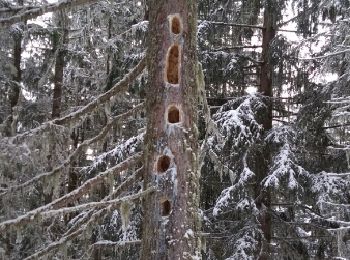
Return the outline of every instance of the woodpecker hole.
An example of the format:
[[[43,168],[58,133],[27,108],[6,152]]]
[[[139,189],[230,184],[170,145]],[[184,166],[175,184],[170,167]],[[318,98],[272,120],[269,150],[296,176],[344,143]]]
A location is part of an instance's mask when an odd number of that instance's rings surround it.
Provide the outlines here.
[[[167,81],[172,84],[178,84],[179,82],[179,46],[177,45],[173,45],[170,49],[168,53],[167,62],[167,74],[166,72],[167,77]]]
[[[176,16],[174,16],[171,20],[171,30],[173,34],[179,34],[181,31],[181,25],[180,18]]]
[[[165,155],[163,155],[159,157],[157,163],[157,172],[159,173],[163,173],[167,171],[170,165],[170,161],[171,161],[169,156]]]
[[[162,216],[168,216],[170,214],[171,210],[171,204],[169,200],[166,200],[162,202]]]
[[[180,122],[180,112],[178,108],[174,106],[172,106],[168,108],[168,122],[171,123],[176,123]]]

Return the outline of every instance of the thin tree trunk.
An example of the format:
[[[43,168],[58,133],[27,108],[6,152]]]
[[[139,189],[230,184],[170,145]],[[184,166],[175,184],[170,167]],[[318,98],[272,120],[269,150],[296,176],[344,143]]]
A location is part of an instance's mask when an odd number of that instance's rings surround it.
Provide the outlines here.
[[[262,58],[263,62],[261,66],[260,85],[258,91],[264,95],[268,97],[273,97],[272,83],[272,79],[273,69],[270,63],[269,59],[270,45],[272,41],[275,36],[275,21],[273,13],[274,13],[271,9],[270,11],[269,3],[267,3],[265,8],[264,15],[264,23],[263,25],[264,29],[262,30],[263,34],[262,45]],[[263,124],[266,131],[272,128],[272,100],[268,100],[268,117]]]
[[[268,108],[268,115],[264,121],[263,124],[265,131],[267,131],[272,128],[272,107],[273,87],[272,83],[273,67],[270,63],[270,45],[275,36],[275,20],[274,11],[270,0],[265,5],[264,15],[262,47],[262,58],[263,62],[261,66],[260,83],[258,91],[269,98],[265,100]],[[270,245],[272,232],[271,227],[271,216],[270,212],[271,202],[271,194],[268,192],[262,192],[259,184],[257,188],[261,197],[260,201],[256,204],[260,212],[259,220],[264,236],[264,240],[262,243],[262,250],[259,259],[262,260],[266,260],[271,259]],[[261,174],[259,174],[261,180],[268,175],[268,165],[271,160],[271,154],[269,149],[265,149],[262,161],[262,166],[260,170]]]
[[[156,185],[159,191],[146,197],[143,202],[144,219],[143,225],[141,259],[192,259],[196,256],[200,258],[200,240],[198,234],[200,227],[200,222],[198,214],[199,196],[198,144],[197,115],[198,94],[196,40],[197,9],[195,0],[148,0],[149,13],[148,66],[149,79],[147,93],[146,109],[148,120],[144,151],[145,168],[144,177],[145,190],[150,186]]]
[[[8,117],[6,125],[6,136],[12,136],[16,134],[17,128],[18,108],[17,108],[19,100],[20,94],[21,89],[20,84],[22,78],[21,65],[20,67],[21,61],[22,45],[22,33],[19,29],[18,32],[14,33],[13,38],[13,65],[16,71],[12,78],[13,82],[11,84],[11,90],[9,98],[10,99],[11,115]],[[22,6],[24,1],[19,0],[18,5]]]
[[[54,36],[54,51],[57,52],[56,60],[55,64],[54,87],[53,91],[52,112],[52,118],[56,118],[60,117],[61,111],[62,96],[63,88],[63,81],[65,61],[65,55],[66,51],[65,49],[68,42],[68,29],[66,26],[67,17],[64,11],[59,11],[58,16],[59,21],[58,22],[58,27],[62,27],[61,28],[60,32]]]

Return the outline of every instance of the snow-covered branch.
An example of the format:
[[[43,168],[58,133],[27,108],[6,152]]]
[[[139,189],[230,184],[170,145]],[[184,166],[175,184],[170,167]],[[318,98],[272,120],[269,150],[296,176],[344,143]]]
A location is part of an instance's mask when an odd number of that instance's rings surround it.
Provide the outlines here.
[[[137,240],[123,241],[115,241],[105,240],[101,240],[91,245],[91,248],[94,249],[100,249],[105,247],[112,248],[119,247],[127,245],[131,245],[140,244],[141,242],[141,240]]]
[[[346,49],[344,50],[338,51],[331,53],[321,56],[314,57],[308,58],[298,58],[299,60],[304,61],[311,61],[315,60],[324,59],[334,56],[342,54],[349,52],[350,52],[350,49]]]
[[[57,174],[61,174],[63,169],[72,163],[83,150],[87,148],[92,144],[104,139],[113,126],[121,120],[125,119],[143,109],[143,102],[130,110],[113,118],[102,130],[99,134],[94,137],[90,139],[86,140],[77,147],[68,157],[63,163],[49,172],[42,173],[27,181],[21,184],[8,188],[9,189],[0,195],[2,195],[15,190],[21,189],[30,185],[36,182],[55,175]]]
[[[123,202],[126,201],[131,201],[137,199],[150,193],[155,191],[156,189],[155,187],[151,187],[144,191],[128,196],[124,196],[126,197],[111,200],[87,203],[71,207],[66,207],[58,209],[45,211],[40,214],[44,217],[49,217],[53,216],[57,214],[66,214],[70,213],[89,209],[99,207],[106,207],[110,205],[118,205]]]
[[[9,17],[0,19],[0,26],[2,27],[9,26],[12,24],[20,22],[24,22],[28,20],[36,18],[43,15],[48,12],[53,12],[65,9],[66,8],[71,8],[83,5],[86,5],[91,4],[97,2],[97,0],[62,0],[55,3],[48,4],[38,7],[29,8],[28,10],[28,7],[23,7],[24,12],[19,12],[19,14]]]
[[[114,96],[119,93],[127,90],[129,84],[136,79],[138,75],[140,75],[146,66],[146,58],[144,57],[136,66],[108,91],[100,95],[90,103],[76,111],[69,114],[60,118],[55,119],[47,122],[38,127],[24,133],[15,136],[8,139],[13,142],[17,141],[26,136],[32,134],[40,132],[44,130],[53,124],[58,125],[63,125],[74,122],[80,119],[85,115],[91,112],[100,105],[108,102]]]
[[[105,178],[112,174],[116,174],[125,170],[139,162],[142,157],[142,153],[138,153],[133,156],[129,157],[128,159],[109,169],[88,180],[76,189],[73,191],[61,197],[46,205],[44,205],[25,214],[20,216],[15,219],[8,220],[0,223],[0,229],[1,231],[5,229],[10,226],[19,226],[27,223],[32,221],[42,212],[52,209],[57,209],[75,201],[87,193],[94,187],[99,184],[103,182]]]
[[[65,233],[58,241],[54,241],[44,248],[40,250],[34,254],[25,259],[36,259],[45,255],[60,248],[60,246],[70,241],[76,237],[82,234],[90,225],[94,223],[113,208],[114,205],[109,205],[109,206],[99,210],[95,212],[93,209],[87,212],[82,219],[78,220],[76,224]],[[111,198],[119,196],[122,192],[129,188],[136,180],[141,179],[143,172],[143,167],[139,169],[132,175],[119,185],[112,194],[105,197],[102,202],[112,199]]]

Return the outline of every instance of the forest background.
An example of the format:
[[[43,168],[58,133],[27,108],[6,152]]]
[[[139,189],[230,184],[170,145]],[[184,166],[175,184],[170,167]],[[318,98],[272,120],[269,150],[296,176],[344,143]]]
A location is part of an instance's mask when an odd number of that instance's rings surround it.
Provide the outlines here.
[[[348,259],[350,255],[350,168],[349,104],[350,1],[346,0],[198,0],[197,54],[202,68],[205,88],[200,89],[198,130],[199,134],[201,175],[200,180],[200,213],[203,231],[195,234],[202,240],[202,259]],[[33,259],[39,257],[54,259],[138,259],[142,242],[141,227],[144,214],[140,201],[149,191],[142,189],[142,155],[146,121],[144,103],[148,89],[148,72],[144,69],[147,45],[149,5],[146,1],[118,1],[68,0],[51,3],[46,1],[26,0],[8,1],[0,0],[0,259]]]

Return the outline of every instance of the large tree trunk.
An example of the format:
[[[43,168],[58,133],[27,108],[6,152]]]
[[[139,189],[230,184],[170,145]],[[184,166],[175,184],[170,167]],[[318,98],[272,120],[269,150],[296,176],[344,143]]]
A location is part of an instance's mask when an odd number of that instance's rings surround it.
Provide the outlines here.
[[[152,186],[157,186],[158,191],[146,197],[143,202],[144,219],[142,234],[142,246],[141,259],[191,259],[195,256],[200,257],[200,241],[199,237],[200,223],[198,212],[199,198],[199,182],[197,128],[197,114],[198,94],[196,40],[196,29],[197,17],[196,0],[148,0],[149,12],[148,65],[149,79],[147,93],[146,109],[148,120],[144,149],[145,163],[144,182],[145,188]]]

